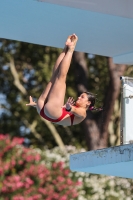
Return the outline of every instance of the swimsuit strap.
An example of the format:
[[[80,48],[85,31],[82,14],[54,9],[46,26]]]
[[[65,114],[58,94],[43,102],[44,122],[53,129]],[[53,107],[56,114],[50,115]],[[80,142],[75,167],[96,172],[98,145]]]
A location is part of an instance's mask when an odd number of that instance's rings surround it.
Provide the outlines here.
[[[71,120],[71,125],[73,125],[73,123],[75,115],[73,114],[70,116]]]
[[[68,114],[70,117],[71,121],[71,125],[73,125],[73,123],[75,115],[70,112],[68,112],[64,107],[63,110],[63,116],[66,116]]]

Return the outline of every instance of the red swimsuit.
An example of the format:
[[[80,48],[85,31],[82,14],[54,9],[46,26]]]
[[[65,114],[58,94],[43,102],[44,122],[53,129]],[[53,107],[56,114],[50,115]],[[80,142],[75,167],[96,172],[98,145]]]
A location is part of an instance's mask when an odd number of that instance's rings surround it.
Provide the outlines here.
[[[57,119],[52,119],[46,116],[44,112],[44,105],[40,112],[40,115],[45,119],[52,122],[58,122],[62,120],[67,114],[69,114],[71,121],[71,125],[73,125],[74,118],[74,114],[71,113],[65,110],[67,109],[63,108],[62,109],[62,115]]]

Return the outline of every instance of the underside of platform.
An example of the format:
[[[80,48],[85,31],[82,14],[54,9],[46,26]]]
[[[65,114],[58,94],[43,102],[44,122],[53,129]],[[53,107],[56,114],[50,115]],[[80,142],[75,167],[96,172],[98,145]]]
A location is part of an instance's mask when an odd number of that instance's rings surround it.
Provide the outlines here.
[[[133,144],[125,144],[127,145],[122,145],[98,150],[85,152],[71,155],[70,158],[70,169],[73,171],[85,172],[95,174],[100,174],[105,175],[122,177],[127,178],[133,178]]]
[[[0,0],[0,38],[4,38],[42,45],[60,48],[64,48],[64,43],[68,35],[74,33],[78,34],[79,40],[76,47],[77,52],[78,51],[105,56],[113,57],[115,63],[133,64],[133,14],[132,10],[133,6],[133,1],[129,0],[92,0],[72,0],[74,1],[66,0],[9,0]]]

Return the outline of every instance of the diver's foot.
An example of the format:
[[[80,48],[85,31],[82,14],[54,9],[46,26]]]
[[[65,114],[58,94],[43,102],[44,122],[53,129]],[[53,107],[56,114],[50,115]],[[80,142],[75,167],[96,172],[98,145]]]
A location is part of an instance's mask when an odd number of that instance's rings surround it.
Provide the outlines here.
[[[77,38],[76,34],[73,34],[69,36],[66,42],[66,46],[68,47],[68,51],[73,52],[75,48],[76,44],[78,40],[78,36]]]

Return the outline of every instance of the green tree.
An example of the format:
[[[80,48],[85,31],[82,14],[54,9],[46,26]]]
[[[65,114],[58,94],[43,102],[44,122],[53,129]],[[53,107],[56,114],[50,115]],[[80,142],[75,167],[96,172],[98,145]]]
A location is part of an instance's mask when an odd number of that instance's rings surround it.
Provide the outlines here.
[[[0,80],[1,84],[0,86],[1,92],[6,95],[6,105],[2,104],[3,108],[8,112],[1,114],[2,121],[1,126],[1,132],[9,132],[14,136],[14,130],[16,130],[15,134],[28,135],[32,143],[36,143],[36,138],[40,144],[51,145],[59,144],[58,145],[63,148],[64,146],[63,141],[59,135],[58,131],[53,124],[45,120],[39,120],[41,119],[34,109],[28,108],[24,105],[29,101],[29,95],[33,96],[34,98],[38,98],[42,92],[50,78],[51,71],[55,61],[60,51],[54,48],[46,47],[13,41],[5,40],[1,40],[1,48],[0,50],[1,60],[0,64],[1,68],[1,76]],[[30,130],[32,134],[28,134]],[[48,136],[48,143],[46,142]],[[52,133],[52,136],[48,133]]]
[[[121,81],[120,83],[120,77],[123,76],[127,67],[126,65],[122,65],[114,64],[112,58],[107,58],[102,56],[98,56],[90,55],[90,58],[87,59],[87,54],[82,53],[80,52],[76,52],[74,58],[75,69],[76,79],[77,92],[80,93],[84,91],[88,90],[97,94],[96,102],[97,106],[101,106],[103,107],[103,111],[97,112],[88,111],[88,113],[87,117],[83,122],[82,124],[84,129],[85,136],[87,144],[89,150],[96,149],[104,148],[108,146],[109,144],[109,126],[114,109],[114,105],[119,98]],[[114,145],[116,141],[114,141],[113,145]],[[115,127],[113,131],[114,133],[115,129]],[[119,109],[120,111],[120,107],[119,105]],[[118,117],[120,116],[115,116]]]
[[[73,57],[73,61],[68,74],[67,81],[66,99],[70,96],[77,98],[78,95],[85,90],[88,90],[97,94],[97,98],[100,102],[96,101],[96,106],[104,106],[104,111],[100,112],[93,112],[89,111],[86,120],[78,125],[70,127],[66,127],[55,125],[41,118],[37,113],[35,109],[24,106],[28,101],[29,95],[33,96],[36,100],[42,92],[50,78],[53,66],[57,57],[62,50],[55,48],[8,40],[2,39],[0,41],[0,92],[5,95],[6,100],[6,104],[1,101],[1,110],[7,112],[2,112],[0,128],[3,133],[9,133],[12,135],[21,135],[30,140],[31,144],[41,147],[45,145],[51,148],[57,145],[63,148],[65,144],[72,144],[78,147],[85,146],[89,149],[93,149],[102,148],[110,145],[118,144],[119,138],[120,105],[119,97],[120,89],[120,82],[119,77],[123,74],[126,68],[126,75],[132,74],[132,68],[124,65],[114,65],[111,58],[76,52]]]

